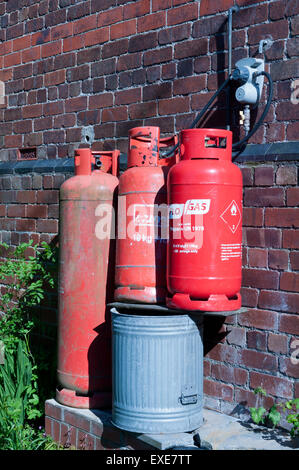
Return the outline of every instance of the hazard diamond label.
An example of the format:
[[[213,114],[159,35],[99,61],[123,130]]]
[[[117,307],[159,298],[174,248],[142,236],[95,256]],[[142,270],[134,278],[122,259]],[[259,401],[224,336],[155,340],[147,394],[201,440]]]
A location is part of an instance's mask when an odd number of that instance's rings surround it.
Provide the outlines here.
[[[232,200],[232,201],[224,211],[221,215],[220,217],[228,226],[232,232],[233,233],[235,233],[241,221],[241,212],[235,200]]]

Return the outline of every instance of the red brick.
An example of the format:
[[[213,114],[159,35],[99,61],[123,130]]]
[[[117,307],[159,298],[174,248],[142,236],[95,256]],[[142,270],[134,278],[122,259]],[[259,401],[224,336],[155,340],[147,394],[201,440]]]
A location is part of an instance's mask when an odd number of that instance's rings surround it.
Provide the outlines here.
[[[42,108],[43,110],[42,104],[34,104],[36,105],[23,106],[22,109],[23,117],[24,119],[29,118],[40,117],[42,114]]]
[[[291,23],[291,31],[293,35],[299,34],[299,16],[295,17],[297,18],[292,18]]]
[[[248,246],[259,247],[264,247],[281,248],[281,230],[275,229],[250,228],[246,228],[246,230],[244,230],[245,242]]]
[[[290,260],[291,266],[293,270],[299,270],[299,252],[291,252],[290,255]]]
[[[109,29],[108,27],[104,27],[92,31],[86,32],[84,36],[85,46],[86,47],[107,42],[109,39]]]
[[[153,0],[152,3],[152,10],[155,11],[171,8],[172,6],[172,0]]]
[[[63,41],[63,52],[67,52],[83,48],[84,46],[84,35],[79,35],[81,36],[78,36],[66,38]]]
[[[51,203],[57,204],[59,201],[59,191],[57,190],[40,190],[42,191],[37,191],[37,203],[46,204],[53,204]],[[28,201],[31,202],[36,202],[34,201]]]
[[[41,58],[41,47],[39,46],[35,46],[37,47],[32,47],[29,49],[23,51],[22,54],[22,62],[24,63],[28,62],[35,61]]]
[[[296,230],[283,230],[283,242],[282,244],[283,248],[288,248],[299,249],[299,240],[298,231]]]
[[[242,273],[242,283],[244,286],[251,287],[270,289],[277,289],[279,282],[279,273],[275,271],[271,271],[256,269],[249,269],[243,268]]]
[[[35,119],[34,122],[34,130],[37,131],[44,130],[48,129],[52,127],[52,118],[50,117],[44,117],[46,118]]]
[[[47,206],[43,205],[27,205],[26,208],[26,216],[29,218],[46,218],[47,216]]]
[[[36,228],[37,232],[50,233],[57,233],[58,231],[58,222],[57,220],[47,219],[38,219],[36,222]]]
[[[157,103],[155,102],[144,102],[146,103],[134,104],[129,105],[129,115],[131,119],[143,119],[147,117],[156,116],[157,112]]]
[[[263,406],[267,409],[268,409],[273,405],[274,401],[272,397],[257,396],[253,391],[247,390],[242,389],[238,387],[235,387],[235,401],[247,407],[252,407]],[[259,401],[259,406],[258,403],[258,399]]]
[[[10,204],[7,208],[7,216],[16,218],[19,217],[25,217],[25,205],[17,204],[19,205],[14,205]],[[4,208],[6,207],[4,206],[0,206]]]
[[[232,16],[233,22],[233,29],[245,28],[247,26],[255,25],[261,23],[262,23],[268,19],[268,5],[263,4],[265,5],[261,5],[248,8],[241,9],[237,14]]]
[[[287,131],[286,138],[289,141],[293,141],[297,139],[298,135],[298,122],[296,121],[297,122],[292,122],[287,124],[287,128],[286,133]]]
[[[269,268],[274,269],[286,269],[288,266],[288,252],[284,250],[269,250],[269,256],[268,258]]]
[[[257,167],[255,170],[255,177],[254,179],[255,185],[260,186],[272,186],[274,182],[274,169],[273,167],[265,166],[260,166],[262,167]]]
[[[299,188],[288,188],[287,191],[287,205],[290,206],[299,206]]]
[[[174,57],[177,59],[181,59],[187,57],[206,55],[208,48],[208,43],[207,38],[199,38],[201,39],[197,39],[190,41],[185,41],[175,45],[175,52]]]
[[[4,67],[11,67],[15,65],[19,65],[21,62],[21,54],[20,52],[16,52],[16,53],[5,55],[4,60]]]
[[[243,369],[234,367],[230,367],[224,364],[215,364],[211,363],[211,376],[218,380],[226,382],[235,383],[239,385],[243,385],[246,384],[248,376],[248,372]]]
[[[233,7],[234,1],[232,0],[223,0],[216,2],[212,2],[209,0],[201,0],[200,7],[200,16],[208,15],[216,13],[220,11],[224,11],[228,10],[232,5]]]
[[[30,47],[31,45],[31,36],[29,35],[25,36],[24,34],[22,37],[14,39],[15,40],[11,41],[12,49],[14,52],[17,51],[26,49]],[[8,50],[7,52],[9,52]]]
[[[281,273],[280,284],[280,289],[284,290],[285,291],[295,292],[299,292],[299,273],[286,272],[282,272],[284,273]]]
[[[261,387],[265,389],[267,393],[275,396],[284,398],[288,398],[292,397],[292,389],[293,387],[292,382],[284,378],[277,377],[275,376],[252,371],[250,374],[250,386],[254,389],[258,387]]]
[[[241,167],[242,174],[243,180],[243,185],[246,186],[252,186],[253,184],[253,173],[251,168],[243,167]]]
[[[183,94],[189,94],[195,92],[200,91],[205,88],[206,84],[206,77],[202,75],[203,76],[193,77],[187,77],[177,80],[176,79],[173,83],[173,93],[174,95]]]
[[[298,118],[298,111],[296,107],[291,101],[282,101],[277,104],[276,111],[276,119],[279,121],[293,120],[297,120]]]
[[[261,227],[263,224],[263,209],[261,208],[250,208],[244,207],[243,210],[243,226],[248,226]]]
[[[73,34],[75,35],[91,30],[96,29],[97,25],[97,15],[90,15],[88,16],[80,19],[74,22],[73,23]],[[99,24],[98,24],[98,26],[103,26]]]
[[[51,41],[53,41],[64,38],[70,36],[72,36],[73,32],[73,23],[71,22],[69,22],[64,24],[56,26],[55,25],[52,29],[51,27]]]
[[[17,192],[17,202],[22,203],[34,203],[36,199],[36,192],[34,191],[25,190],[25,191],[22,190]]]
[[[64,420],[66,424],[67,424],[88,432],[90,431],[90,423],[91,421],[86,417],[76,413],[70,412],[72,411],[65,410],[64,413]]]
[[[51,42],[52,43],[43,44],[41,47],[41,57],[44,58],[53,56],[61,53],[62,51],[62,43],[60,39],[59,41]]]
[[[164,47],[166,48],[161,48],[156,50],[150,51],[145,52],[143,60],[144,60],[144,66],[153,65],[153,64],[157,64],[169,61],[172,59],[172,48],[170,47]]]
[[[134,103],[142,101],[141,100],[141,88],[134,88],[132,89],[115,92],[114,97],[115,95],[115,105],[121,105]]]
[[[250,327],[267,330],[271,330],[276,329],[277,325],[277,320],[278,316],[276,312],[264,310],[251,309],[247,312],[242,314],[239,319],[239,325]]]
[[[270,332],[268,338],[268,350],[277,353],[286,354],[288,350],[288,337],[280,334],[275,334]]]
[[[286,292],[276,291],[271,291],[261,290],[259,298],[258,306],[262,308],[271,309],[278,311],[286,312],[295,313],[299,311],[299,294]]]
[[[267,261],[268,255],[267,250],[255,248],[249,248],[248,252],[248,256],[249,266],[252,267],[259,267],[264,268],[262,267],[267,267]]]
[[[122,121],[127,119],[128,117],[128,111],[126,106],[118,106],[120,107],[115,107],[108,109],[103,109],[102,114],[102,122],[109,122]]]
[[[223,362],[226,362],[234,365],[238,362],[239,352],[235,347],[231,345],[218,343],[211,349],[209,351],[206,355],[206,357],[212,360]]]
[[[8,135],[4,137],[5,145],[5,147],[10,148],[20,148],[22,145],[22,135],[16,135],[8,136]]]
[[[285,208],[281,209],[275,208],[276,209],[265,208],[265,226],[280,227],[299,227],[299,209],[295,209]]]
[[[46,416],[51,417],[55,419],[60,420],[62,419],[61,408],[60,406],[56,406],[46,401],[45,406],[45,414]]]
[[[150,0],[140,0],[124,6],[123,13],[123,18],[126,19],[134,18],[148,14],[150,11]]]
[[[246,340],[246,334],[245,329],[237,327],[227,327],[227,340],[228,344],[231,344],[239,346],[245,346]]]
[[[14,132],[17,134],[23,134],[27,133],[32,132],[32,120],[23,120],[21,121],[15,121],[13,125]]]
[[[185,5],[175,8],[168,10],[167,15],[167,25],[170,26],[181,23],[184,23],[188,21],[196,20],[198,17],[198,6],[197,2],[191,4]]]
[[[247,332],[247,344],[248,348],[251,348],[263,351],[267,351],[267,336],[265,332],[255,331],[256,330],[251,330]]]
[[[61,423],[61,427],[60,442],[64,447],[66,450],[70,447],[75,447],[76,449],[77,441],[77,430],[75,427],[69,426],[63,423]]]
[[[281,188],[277,188],[273,187],[271,188],[245,188],[244,193],[244,206],[266,206],[270,207],[277,206],[284,206],[284,190]]]
[[[143,100],[145,101],[149,101],[157,99],[162,99],[171,97],[172,93],[171,83],[161,83],[143,87]]]
[[[65,111],[66,113],[70,113],[82,110],[85,110],[87,107],[87,97],[85,96],[81,96],[79,97],[71,98],[66,100],[65,103]]]
[[[16,221],[16,230],[19,231],[23,231],[28,232],[35,231],[36,227],[36,223],[35,220],[22,218]]]
[[[258,291],[257,289],[242,287],[241,290],[242,305],[244,306],[251,307],[255,307],[257,306],[258,296]]]
[[[117,71],[120,71],[133,69],[137,68],[141,66],[141,54],[139,53],[130,53],[132,54],[124,55],[118,57],[117,64]]]
[[[45,86],[52,86],[57,85],[61,83],[64,83],[66,78],[66,72],[63,68],[62,70],[54,71],[55,72],[50,72],[44,75],[44,82]]]
[[[137,23],[137,32],[140,33],[153,30],[158,29],[165,26],[166,22],[166,13],[164,12],[157,12],[159,13],[155,13],[138,18]],[[130,34],[125,35],[127,36],[130,35]],[[135,31],[132,33],[131,34],[135,33]]]
[[[293,363],[291,358],[280,358],[279,363],[280,361],[280,370],[282,373],[294,378],[297,379],[299,378],[299,369],[298,364]]]
[[[280,320],[279,325],[279,331],[295,335],[299,335],[299,315],[281,314],[279,320]],[[292,294],[292,295],[297,297],[297,310],[293,313],[298,313],[299,309],[298,308],[299,302],[298,297],[299,299],[299,294]]]
[[[113,94],[111,93],[100,93],[100,94],[92,96],[89,97],[89,104],[88,108],[92,110],[95,109],[99,109],[109,107],[113,105]]]
[[[186,112],[188,112],[189,108],[189,97],[179,97],[175,98],[162,100],[160,100],[158,104],[159,114],[161,115],[176,114]]]
[[[206,395],[213,396],[220,398],[227,401],[233,401],[233,387],[230,385],[228,385],[208,379],[204,379],[204,392]]]
[[[264,353],[252,350],[247,349],[243,349],[241,352],[240,364],[241,364],[247,368],[251,368],[267,370],[271,371],[277,369],[277,358],[271,354]]]
[[[288,21],[285,19],[271,23],[253,26],[249,29],[248,34],[248,38],[249,44],[258,44],[260,40],[264,38],[267,35],[271,35],[274,40],[286,38],[288,37]]]

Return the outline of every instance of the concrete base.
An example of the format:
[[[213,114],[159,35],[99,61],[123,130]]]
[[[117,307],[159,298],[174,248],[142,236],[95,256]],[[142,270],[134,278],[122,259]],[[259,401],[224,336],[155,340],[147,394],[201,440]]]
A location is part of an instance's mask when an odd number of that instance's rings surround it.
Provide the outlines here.
[[[290,434],[280,429],[275,430],[255,425],[249,422],[208,409],[203,410],[204,423],[196,432],[171,434],[138,434],[120,430],[111,424],[111,412],[107,410],[87,410],[73,408],[59,404],[55,399],[46,400],[45,409],[46,419],[45,423],[47,435],[51,436],[55,441],[61,443],[65,448],[72,447],[83,450],[150,450],[154,451],[170,449],[174,447],[194,446],[193,436],[197,431],[202,441],[210,443],[214,450],[290,450],[299,448],[299,439],[291,439]]]

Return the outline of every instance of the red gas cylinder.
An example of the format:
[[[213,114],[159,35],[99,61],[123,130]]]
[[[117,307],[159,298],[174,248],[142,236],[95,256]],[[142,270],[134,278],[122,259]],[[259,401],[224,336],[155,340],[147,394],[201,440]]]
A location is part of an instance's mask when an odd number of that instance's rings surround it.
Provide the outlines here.
[[[180,143],[181,161],[169,170],[168,181],[169,224],[170,231],[167,253],[167,283],[170,294],[167,300],[167,306],[171,308],[206,311],[227,311],[239,309],[241,305],[240,289],[241,285],[242,243],[242,175],[240,169],[232,163],[232,135],[230,131],[215,129],[187,129],[180,132]]]
[[[60,253],[59,276],[59,312],[58,335],[58,377],[59,387],[56,395],[57,401],[65,405],[81,408],[99,408],[111,405],[111,339],[109,310],[105,305],[113,299],[114,259],[113,255],[115,247],[110,239],[111,223],[113,212],[113,198],[118,185],[117,166],[119,151],[109,152],[92,152],[88,149],[78,149],[75,154],[75,176],[63,183],[60,190]],[[92,170],[92,164],[101,169]],[[101,225],[105,226],[104,233]]]
[[[156,303],[165,303],[166,293],[166,248],[168,233],[168,218],[166,181],[169,168],[175,163],[177,156],[169,158],[159,158],[159,150],[175,145],[177,141],[175,137],[160,139],[160,129],[156,127],[140,127],[129,130],[128,169],[121,175],[119,183],[118,220],[118,232],[116,250],[116,287],[114,296],[115,300],[129,302]]]

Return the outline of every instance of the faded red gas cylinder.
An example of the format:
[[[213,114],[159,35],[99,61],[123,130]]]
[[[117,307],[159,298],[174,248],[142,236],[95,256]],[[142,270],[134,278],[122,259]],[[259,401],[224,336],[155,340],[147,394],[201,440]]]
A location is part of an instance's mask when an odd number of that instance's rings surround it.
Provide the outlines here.
[[[159,158],[159,151],[174,146],[177,141],[175,137],[160,139],[160,127],[139,127],[129,130],[128,169],[120,176],[119,187],[118,218],[118,233],[116,247],[116,272],[115,283],[116,287],[114,297],[116,301],[151,303],[165,303],[166,293],[166,248],[168,233],[168,218],[166,181],[169,168],[174,164],[177,158],[177,153],[172,158]]]
[[[167,282],[169,294],[166,305],[171,308],[206,311],[231,311],[241,308],[241,298],[240,294],[242,257],[242,171],[232,163],[232,135],[230,131],[215,129],[187,129],[180,132],[180,143],[181,161],[169,170],[168,181],[169,224],[170,231],[167,253]]]
[[[113,228],[113,201],[118,185],[117,174],[119,151],[107,152],[93,152],[89,149],[78,149],[75,153],[75,176],[64,182],[60,189],[60,253],[59,276],[59,312],[58,335],[58,380],[59,384],[56,395],[57,401],[65,405],[81,408],[96,408],[109,407],[111,403],[111,337],[109,309],[105,304],[113,300],[114,256],[115,247],[114,240],[110,240],[110,232]],[[92,164],[96,168],[102,168],[92,171]]]

